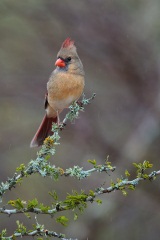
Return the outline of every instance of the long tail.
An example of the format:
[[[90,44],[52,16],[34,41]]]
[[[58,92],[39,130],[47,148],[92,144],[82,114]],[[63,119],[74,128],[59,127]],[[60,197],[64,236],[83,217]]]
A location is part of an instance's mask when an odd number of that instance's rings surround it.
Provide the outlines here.
[[[53,134],[51,130],[52,128],[52,124],[53,122],[57,123],[57,117],[53,118],[48,118],[47,115],[45,115],[39,127],[30,144],[30,147],[37,147],[43,144],[43,140],[44,141],[47,136],[48,138],[48,136]]]

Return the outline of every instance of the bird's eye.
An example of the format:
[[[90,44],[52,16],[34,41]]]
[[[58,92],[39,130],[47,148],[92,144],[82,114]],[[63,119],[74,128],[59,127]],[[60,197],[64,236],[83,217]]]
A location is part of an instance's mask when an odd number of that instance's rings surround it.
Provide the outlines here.
[[[68,62],[71,61],[71,57],[68,57],[67,60]]]

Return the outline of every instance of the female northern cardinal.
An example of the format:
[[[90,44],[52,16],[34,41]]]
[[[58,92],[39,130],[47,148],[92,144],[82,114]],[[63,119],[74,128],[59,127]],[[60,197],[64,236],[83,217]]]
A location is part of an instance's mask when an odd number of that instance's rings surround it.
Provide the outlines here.
[[[34,147],[42,145],[45,138],[52,134],[52,122],[59,122],[59,115],[62,110],[70,106],[72,102],[78,100],[82,93],[84,88],[84,72],[82,63],[77,53],[76,48],[73,41],[68,37],[63,43],[60,50],[57,55],[57,61],[55,62],[56,68],[52,73],[47,84],[47,92],[45,100],[45,105],[46,113],[36,133],[31,142],[30,147]]]

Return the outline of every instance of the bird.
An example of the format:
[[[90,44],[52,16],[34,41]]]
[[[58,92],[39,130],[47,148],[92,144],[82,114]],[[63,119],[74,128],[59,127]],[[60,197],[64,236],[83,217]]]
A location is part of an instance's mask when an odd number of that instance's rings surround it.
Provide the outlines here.
[[[42,145],[45,139],[49,136],[53,134],[52,129],[52,124],[55,123],[59,124],[60,122],[59,114],[66,108],[68,108],[71,104],[79,99],[83,92],[85,83],[85,74],[84,70],[83,65],[78,55],[76,47],[74,41],[68,37],[62,44],[60,49],[57,55],[57,59],[55,63],[56,68],[51,74],[47,83],[47,92],[45,96],[45,102],[44,106],[46,111],[45,115],[41,123],[30,144],[30,147],[37,147]]]

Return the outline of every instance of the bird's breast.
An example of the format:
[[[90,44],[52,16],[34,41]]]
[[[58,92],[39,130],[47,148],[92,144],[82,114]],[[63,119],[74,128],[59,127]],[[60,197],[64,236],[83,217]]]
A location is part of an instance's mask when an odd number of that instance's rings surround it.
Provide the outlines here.
[[[61,73],[57,74],[52,74],[47,84],[48,96],[48,102],[51,107],[56,111],[61,111],[65,108],[69,107],[73,101],[76,101],[81,95],[83,91],[84,87],[84,77],[81,75],[64,73]]]

